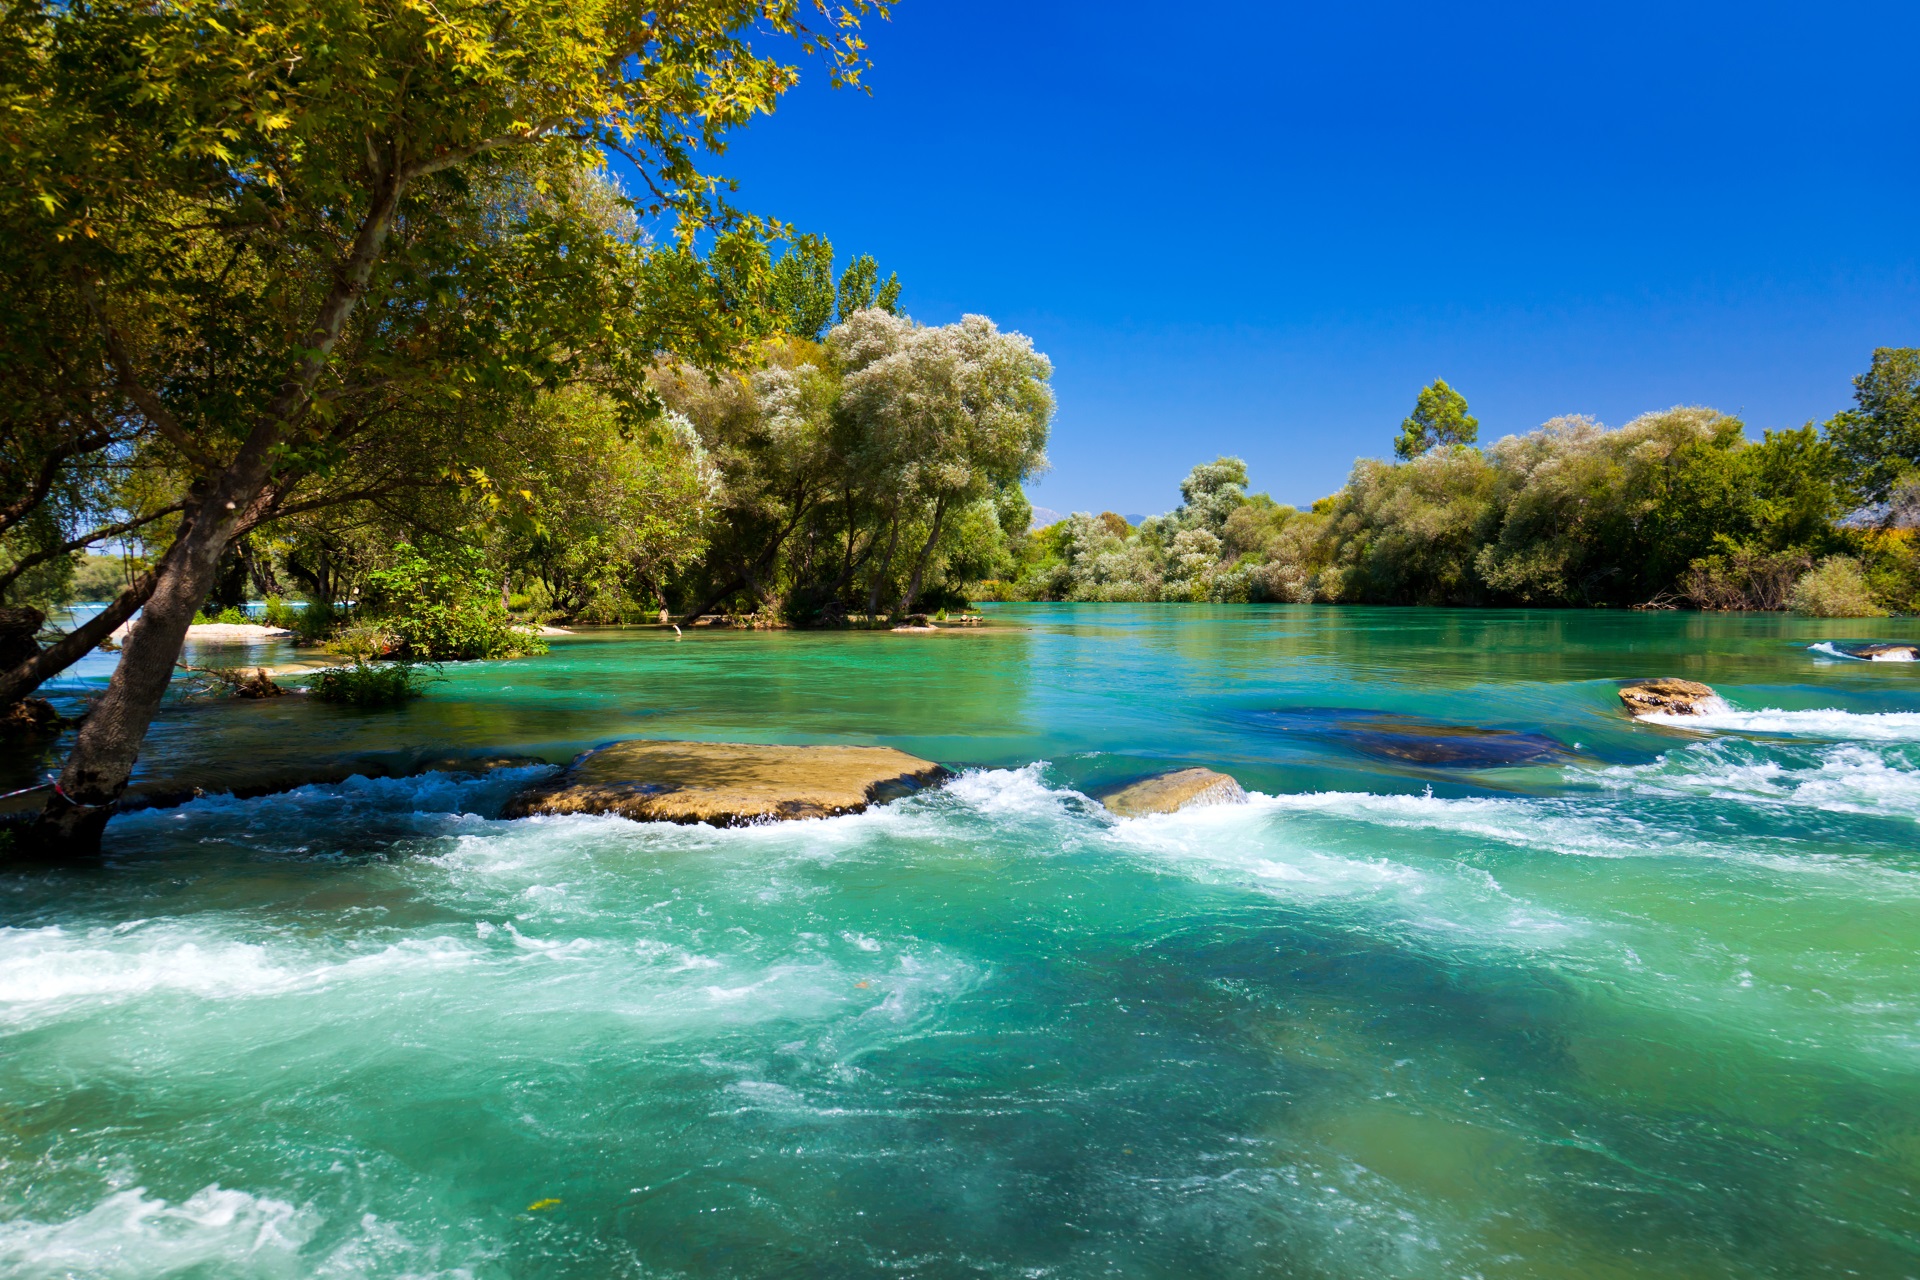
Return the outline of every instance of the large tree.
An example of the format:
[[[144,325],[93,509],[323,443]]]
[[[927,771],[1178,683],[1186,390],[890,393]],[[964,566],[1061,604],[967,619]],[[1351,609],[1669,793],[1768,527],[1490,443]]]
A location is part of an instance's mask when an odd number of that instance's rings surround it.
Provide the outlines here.
[[[761,326],[767,256],[755,222],[733,216],[696,157],[721,151],[724,132],[771,108],[798,72],[765,49],[776,38],[825,57],[836,81],[856,79],[864,63],[855,27],[867,5],[828,9],[811,29],[797,0],[439,0],[105,0],[10,4],[0,20],[0,213],[5,232],[62,295],[61,324],[81,315],[100,355],[83,383],[108,387],[182,477],[176,534],[136,591],[146,603],[108,688],[87,717],[35,834],[50,849],[92,848],[126,782],[192,622],[231,540],[287,506],[299,484],[328,470],[346,437],[385,430],[378,413],[445,394],[532,397],[591,368],[614,371],[603,389],[644,415],[643,356],[664,348],[703,365],[723,365]],[[673,219],[680,241],[666,250],[596,231],[569,194],[608,149],[627,157],[647,191],[645,212]]]
[[[1836,415],[1826,426],[1829,440],[1847,464],[1853,486],[1861,500],[1886,502],[1894,485],[1904,477],[1920,469],[1920,348],[1876,348],[1868,370],[1854,379],[1856,407]]]

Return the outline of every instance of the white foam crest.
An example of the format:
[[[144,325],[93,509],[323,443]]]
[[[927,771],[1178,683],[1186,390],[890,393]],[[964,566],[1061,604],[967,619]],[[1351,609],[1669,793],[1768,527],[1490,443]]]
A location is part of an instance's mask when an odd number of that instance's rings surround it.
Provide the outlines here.
[[[44,1223],[23,1219],[0,1223],[0,1270],[24,1280],[61,1280],[81,1276],[104,1280],[200,1273],[270,1278],[302,1275],[300,1252],[318,1226],[311,1215],[284,1201],[222,1188],[215,1183],[174,1205],[138,1187],[113,1193],[85,1213],[61,1222]]]
[[[945,786],[944,793],[974,812],[997,819],[1016,818],[1053,819],[1064,815],[1080,794],[1069,789],[1048,787],[1044,776],[1050,762],[1036,761],[1019,769],[979,769],[966,771]]]
[[[1604,857],[1631,857],[1670,852],[1674,848],[1671,833],[1619,814],[1577,809],[1563,801],[1539,798],[1517,799],[1487,797],[1439,798],[1430,794],[1416,795],[1361,792],[1320,792],[1295,795],[1255,797],[1256,804],[1279,812],[1319,814],[1392,828],[1452,833],[1518,847],[1562,854]]]
[[[1578,931],[1581,926],[1508,894],[1488,871],[1460,863],[1454,851],[1441,847],[1432,860],[1420,845],[1375,855],[1342,852],[1326,828],[1308,824],[1318,818],[1496,841],[1529,849],[1617,856],[1646,854],[1647,844],[1608,837],[1588,823],[1542,813],[1535,801],[1452,799],[1353,792],[1328,792],[1285,796],[1251,793],[1246,804],[1199,807],[1115,824],[1106,837],[1128,851],[1205,880],[1239,884],[1280,899],[1321,904],[1344,900],[1380,913],[1383,927],[1409,929],[1424,935],[1531,946]]]
[[[1899,758],[1899,753],[1851,744],[1823,748],[1810,767],[1797,767],[1776,758],[1728,751],[1724,743],[1714,741],[1667,753],[1649,765],[1612,767],[1592,775],[1604,787],[1787,805],[1822,810],[1920,819],[1920,771]]]
[[[1754,711],[1724,710],[1695,715],[1647,714],[1636,718],[1644,722],[1682,729],[1815,737],[1827,739],[1865,741],[1920,741],[1920,712],[1855,713],[1836,709],[1799,710],[1766,709]]]
[[[1897,646],[1886,651],[1872,654],[1863,654],[1842,649],[1831,642],[1823,641],[1807,646],[1809,651],[1835,658],[1854,661],[1903,662],[1916,662],[1916,649],[1910,646]]]
[[[318,959],[310,955],[276,956],[264,944],[211,937],[169,923],[140,922],[134,925],[70,933],[57,925],[40,928],[0,928],[0,1022],[40,1019],[49,1011],[114,1004],[151,995],[170,993],[211,1000],[255,997],[320,986],[341,978],[355,981],[471,962],[476,952],[449,938],[406,939],[376,951],[343,959]]]

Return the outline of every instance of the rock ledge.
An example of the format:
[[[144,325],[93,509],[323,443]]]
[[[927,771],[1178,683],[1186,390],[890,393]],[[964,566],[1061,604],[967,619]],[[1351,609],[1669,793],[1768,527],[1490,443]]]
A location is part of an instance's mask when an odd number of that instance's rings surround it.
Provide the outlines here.
[[[1097,797],[1106,808],[1122,817],[1136,817],[1173,812],[1195,806],[1246,803],[1247,797],[1239,783],[1230,776],[1206,768],[1189,768],[1155,775]]]
[[[1712,688],[1702,683],[1682,679],[1669,678],[1637,682],[1621,688],[1618,692],[1629,713],[1637,717],[1650,714],[1697,715],[1722,708],[1724,704]]]
[[[887,747],[807,746],[632,740],[583,753],[562,773],[515,796],[504,810],[507,817],[562,814],[612,814],[635,820],[735,826],[765,821],[816,818],[853,813],[939,783],[952,775],[942,766]]]

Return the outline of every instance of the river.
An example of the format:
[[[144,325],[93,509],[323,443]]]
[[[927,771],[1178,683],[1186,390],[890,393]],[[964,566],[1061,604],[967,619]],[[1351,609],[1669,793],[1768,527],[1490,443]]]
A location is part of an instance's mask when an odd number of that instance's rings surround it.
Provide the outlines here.
[[[1920,665],[1853,661],[1816,643],[1920,637],[1913,620],[1831,624],[1774,616],[1187,606],[995,606],[985,628],[930,634],[603,631],[558,640],[545,657],[449,666],[426,698],[398,712],[187,699],[170,703],[142,758],[142,784],[231,786],[331,764],[337,773],[568,756],[618,737],[888,744],[962,770],[950,786],[859,816],[727,831],[578,817],[497,821],[505,796],[552,765],[348,780],[245,801],[219,795],[115,819],[100,867],[0,872],[0,1274],[28,1277],[1504,1277],[1920,1276]],[[1252,802],[1119,822],[1084,797],[1097,786],[1188,763],[1230,771]],[[1614,694],[1620,679],[1667,674],[1712,682],[1730,706],[1689,729],[1628,722]],[[70,705],[110,669],[101,655],[53,691]]]

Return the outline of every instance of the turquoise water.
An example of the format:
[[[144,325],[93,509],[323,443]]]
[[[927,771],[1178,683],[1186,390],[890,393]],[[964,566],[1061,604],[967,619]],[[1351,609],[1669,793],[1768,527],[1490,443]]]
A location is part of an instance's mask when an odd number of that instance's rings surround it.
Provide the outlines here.
[[[355,713],[296,701],[171,705],[141,763],[146,784],[288,777],[321,764],[398,771],[443,757],[548,759],[622,736],[889,743],[964,770],[949,788],[858,817],[726,831],[575,818],[495,821],[506,794],[552,766],[351,781],[245,801],[218,796],[116,819],[101,869],[0,873],[0,1273],[27,1276],[655,1277],[660,1276],[1920,1276],[1920,664],[1856,663],[1808,645],[1920,635],[1911,621],[1831,625],[1770,617],[1151,606],[1000,607],[986,629],[942,635],[604,632],[559,641],[545,658],[450,667],[429,698],[398,713]],[[1185,763],[1227,769],[1255,793],[1249,805],[1116,822],[1083,791]],[[1694,731],[1625,721],[1616,682],[1655,674],[1708,680],[1730,704]],[[77,671],[64,696],[104,679],[105,666]]]

